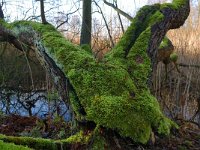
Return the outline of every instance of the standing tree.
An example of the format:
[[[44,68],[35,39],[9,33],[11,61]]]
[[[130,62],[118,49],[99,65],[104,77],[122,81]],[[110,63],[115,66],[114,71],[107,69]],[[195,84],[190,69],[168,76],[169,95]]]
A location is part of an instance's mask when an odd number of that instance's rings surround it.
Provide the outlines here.
[[[83,13],[82,20],[81,35],[80,41],[80,45],[85,45],[83,44],[91,45],[91,26],[92,22],[91,24],[92,16],[91,11],[92,7],[91,9],[92,1],[90,0],[83,0],[83,11],[82,15]]]
[[[91,145],[95,148],[103,149],[105,145],[109,146],[109,141],[113,139],[112,134],[120,135],[120,138],[128,137],[136,142],[145,143],[149,140],[150,136],[152,130],[165,135],[169,134],[172,127],[176,127],[176,124],[164,116],[155,97],[150,93],[152,70],[157,64],[157,50],[163,38],[168,30],[178,28],[183,25],[189,14],[189,0],[173,0],[173,2],[165,4],[157,4],[150,6],[144,6],[137,14],[130,26],[116,45],[104,58],[101,62],[95,60],[92,54],[69,42],[50,24],[42,24],[34,22],[20,21],[11,24],[1,21],[0,30],[0,38],[8,41],[19,49],[23,49],[27,47],[34,49],[37,54],[40,61],[54,77],[55,82],[66,80],[59,80],[67,77],[68,97],[71,105],[75,113],[75,119],[83,125],[86,125],[83,130],[68,138],[65,142],[70,143],[79,143]],[[18,36],[19,34],[25,36]],[[20,38],[26,36],[26,38]]]
[[[0,4],[0,18],[3,19],[4,19],[4,15],[2,7],[3,7],[4,2],[2,1]]]
[[[40,1],[40,9],[41,19],[43,24],[47,24],[48,23],[45,16],[44,5],[44,0],[37,0],[35,1]]]

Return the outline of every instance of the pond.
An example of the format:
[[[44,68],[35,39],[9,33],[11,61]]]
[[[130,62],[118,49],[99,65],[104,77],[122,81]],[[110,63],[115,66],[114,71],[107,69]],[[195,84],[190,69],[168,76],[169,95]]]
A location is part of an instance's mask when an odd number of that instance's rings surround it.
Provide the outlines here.
[[[1,90],[0,93],[0,109],[1,113],[9,115],[10,114],[14,114],[22,116],[36,116],[42,119],[46,118],[48,116],[54,117],[56,115],[62,116],[65,121],[70,121],[71,119],[71,112],[69,108],[65,102],[59,98],[57,94],[48,93],[45,91],[36,91],[28,93],[22,93],[13,91],[9,91]]]

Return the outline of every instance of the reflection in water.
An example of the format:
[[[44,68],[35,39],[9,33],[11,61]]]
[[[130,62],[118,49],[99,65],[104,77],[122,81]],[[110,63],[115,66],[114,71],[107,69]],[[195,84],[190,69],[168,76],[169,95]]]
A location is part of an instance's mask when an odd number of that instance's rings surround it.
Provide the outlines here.
[[[37,91],[29,93],[22,93],[11,91],[6,91],[2,90],[4,91],[0,91],[0,111],[5,114],[15,114],[23,116],[36,116],[42,119],[47,117],[48,116],[52,116],[52,117],[56,115],[62,116],[66,121],[70,121],[71,119],[71,113],[68,107],[65,103],[65,102],[59,99],[58,96],[50,96],[45,92]]]
[[[37,91],[26,93],[10,91],[0,90],[0,111],[4,114],[14,114],[22,116],[36,116],[42,119],[44,119],[50,116],[51,117],[57,116],[62,116],[65,121],[71,121],[72,119],[72,115],[71,111],[68,106],[65,102],[61,100],[57,94],[48,93],[44,91]],[[183,110],[177,105],[173,106],[174,110],[168,108],[170,107],[164,107],[163,110],[166,115],[171,118],[180,119],[190,120],[195,122],[200,125],[200,97],[198,100],[199,104],[198,111],[196,110],[196,106],[193,105],[196,103],[191,102],[190,104],[189,102],[184,106],[185,108],[184,114],[181,110]],[[176,116],[178,117],[173,117]]]

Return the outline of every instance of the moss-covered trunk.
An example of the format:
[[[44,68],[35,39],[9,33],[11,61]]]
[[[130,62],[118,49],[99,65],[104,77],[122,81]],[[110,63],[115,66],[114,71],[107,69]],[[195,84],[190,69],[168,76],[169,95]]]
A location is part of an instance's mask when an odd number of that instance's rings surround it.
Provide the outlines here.
[[[136,142],[145,143],[149,140],[152,129],[156,130],[160,134],[169,134],[171,128],[176,126],[173,122],[164,116],[155,97],[151,94],[149,90],[153,67],[157,64],[157,50],[164,36],[169,29],[178,28],[183,24],[189,13],[189,0],[175,0],[170,4],[157,4],[150,6],[144,6],[133,20],[130,26],[119,42],[105,57],[101,62],[95,60],[91,53],[69,42],[52,26],[48,24],[46,25],[34,22],[21,21],[10,24],[3,22],[1,24],[0,33],[1,39],[6,40],[15,45],[20,49],[31,48],[35,50],[41,62],[54,76],[55,83],[62,85],[62,89],[66,90],[65,79],[67,77],[68,89],[67,96],[75,113],[75,118],[80,122],[91,122],[96,127],[93,135],[88,137],[83,137],[87,132],[83,134],[71,137],[68,141],[80,143],[80,138],[90,141],[94,144],[104,146],[106,142],[104,137],[105,135],[103,131],[111,130],[116,132],[122,137],[127,137]],[[18,41],[24,42],[25,46],[19,45]],[[3,37],[2,33],[6,33],[8,38]],[[96,141],[101,141],[100,144]],[[23,38],[28,35],[29,37]]]

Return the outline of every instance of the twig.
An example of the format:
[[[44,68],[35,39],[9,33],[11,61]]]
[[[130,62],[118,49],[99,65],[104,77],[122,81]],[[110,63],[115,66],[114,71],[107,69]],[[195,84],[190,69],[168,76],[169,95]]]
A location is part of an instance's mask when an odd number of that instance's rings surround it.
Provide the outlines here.
[[[189,67],[200,68],[200,65],[194,65],[190,64],[190,65],[182,63],[178,63],[180,64],[176,64],[179,65],[181,67]]]
[[[131,16],[120,9],[113,4],[108,2],[105,0],[104,1],[104,3],[109,6],[116,10],[118,13],[122,15],[126,18],[131,21],[133,18],[132,16],[131,18]]]

